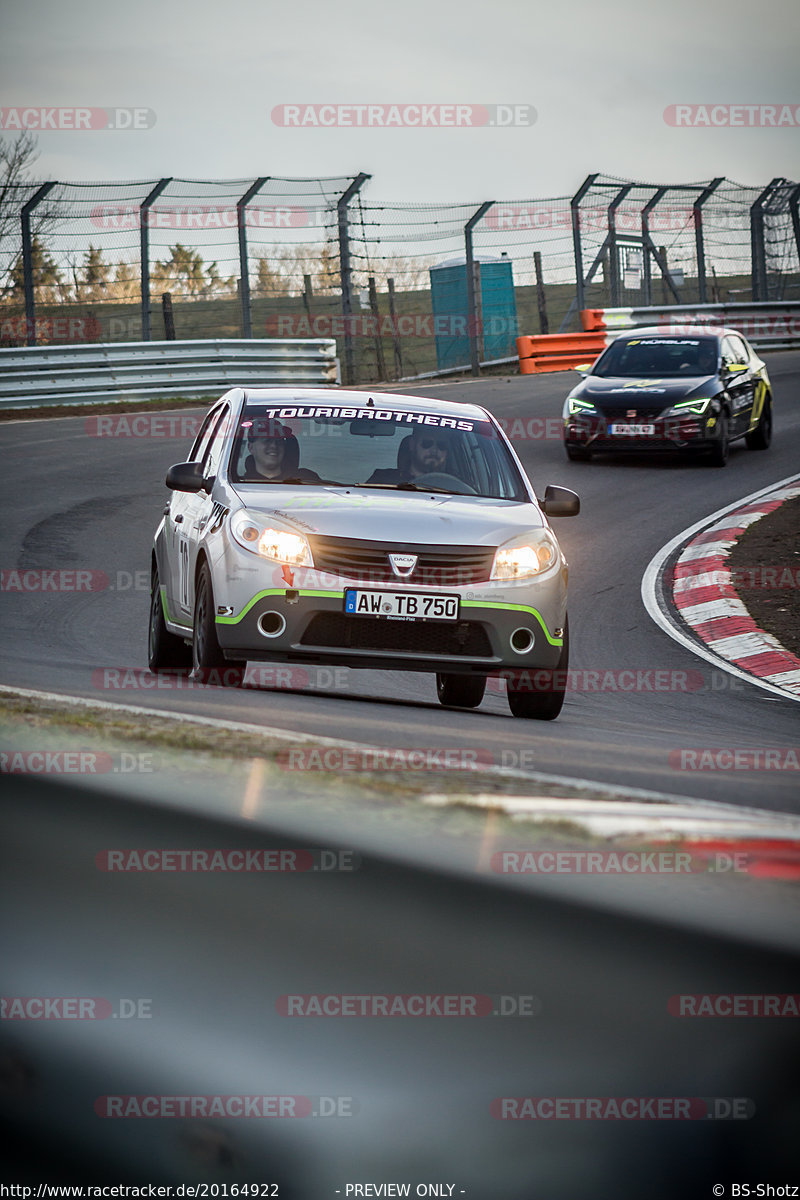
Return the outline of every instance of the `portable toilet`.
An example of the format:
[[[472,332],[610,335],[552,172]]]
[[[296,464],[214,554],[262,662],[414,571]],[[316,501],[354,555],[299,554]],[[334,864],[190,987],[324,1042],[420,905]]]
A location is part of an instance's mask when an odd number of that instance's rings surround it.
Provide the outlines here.
[[[429,269],[438,370],[470,364],[470,331],[468,317],[468,295],[465,257],[451,259]],[[483,359],[487,361],[514,356],[518,330],[512,261],[506,256],[499,257],[480,254],[473,259],[480,264],[482,322],[483,328]]]

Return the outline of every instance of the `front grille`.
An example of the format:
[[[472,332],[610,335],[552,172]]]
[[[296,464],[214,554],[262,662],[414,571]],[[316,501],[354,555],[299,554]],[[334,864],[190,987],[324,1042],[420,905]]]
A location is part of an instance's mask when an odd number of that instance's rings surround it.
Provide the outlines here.
[[[491,644],[483,626],[474,622],[458,622],[451,624],[435,622],[404,621],[367,617],[350,616],[343,613],[326,612],[316,614],[309,623],[301,639],[301,645],[343,649],[394,651],[419,655],[440,655],[488,658],[492,656]]]
[[[495,552],[494,548],[467,546],[438,546],[383,542],[344,538],[326,538],[314,537],[310,539],[315,569],[353,580],[396,584],[399,578],[404,582],[431,587],[450,588],[475,584],[489,579]],[[388,557],[390,553],[416,554],[419,560],[410,576],[397,577],[392,571]]]
[[[646,405],[642,406],[630,403],[618,403],[612,404],[608,402],[596,405],[608,422],[641,423],[654,421],[668,406],[666,402],[655,405]]]

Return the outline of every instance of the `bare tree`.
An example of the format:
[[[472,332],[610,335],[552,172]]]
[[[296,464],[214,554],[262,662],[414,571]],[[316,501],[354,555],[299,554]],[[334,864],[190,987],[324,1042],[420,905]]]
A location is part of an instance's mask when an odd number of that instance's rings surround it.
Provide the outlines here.
[[[22,207],[34,192],[39,182],[32,177],[30,172],[38,156],[36,137],[29,131],[24,131],[15,139],[0,138],[0,297],[13,287],[11,276],[20,258],[21,252],[21,231],[20,216]],[[40,236],[46,227],[53,219],[53,213],[44,208],[34,213],[32,233]]]

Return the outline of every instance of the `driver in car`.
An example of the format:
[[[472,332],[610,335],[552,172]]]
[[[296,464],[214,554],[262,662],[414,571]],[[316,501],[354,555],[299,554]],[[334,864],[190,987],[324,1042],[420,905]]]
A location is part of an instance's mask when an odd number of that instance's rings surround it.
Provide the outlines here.
[[[413,482],[418,477],[434,473],[455,474],[449,462],[450,456],[450,443],[446,432],[437,428],[415,426],[407,445],[403,444],[398,455],[398,467],[377,469],[367,481],[369,483],[384,483]]]

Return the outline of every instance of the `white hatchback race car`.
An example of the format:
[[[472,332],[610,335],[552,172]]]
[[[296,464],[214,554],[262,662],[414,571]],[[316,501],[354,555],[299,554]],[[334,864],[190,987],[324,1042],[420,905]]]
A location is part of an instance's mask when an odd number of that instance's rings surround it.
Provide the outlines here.
[[[567,564],[547,518],[578,514],[580,499],[568,489],[548,486],[541,503],[497,421],[479,406],[409,396],[322,389],[234,388],[211,406],[186,462],[170,467],[165,482],[173,494],[154,538],[148,659],[152,672],[190,670],[198,682],[240,685],[248,661],[435,672],[440,703],[469,709],[481,704],[488,675],[506,677],[510,711],[521,718],[554,719],[562,708],[568,663]]]

